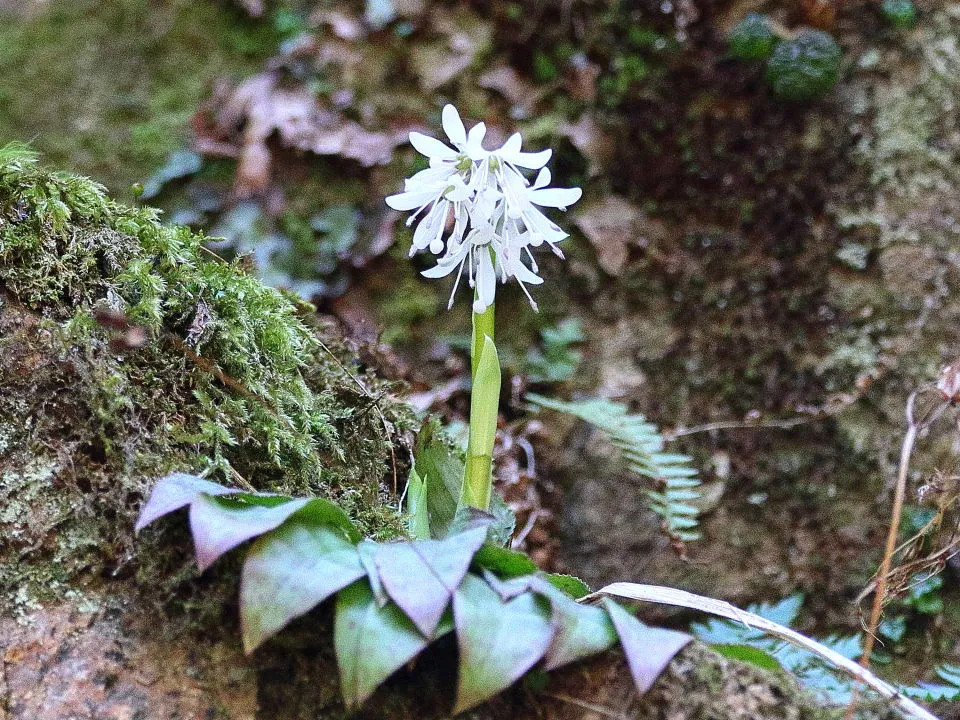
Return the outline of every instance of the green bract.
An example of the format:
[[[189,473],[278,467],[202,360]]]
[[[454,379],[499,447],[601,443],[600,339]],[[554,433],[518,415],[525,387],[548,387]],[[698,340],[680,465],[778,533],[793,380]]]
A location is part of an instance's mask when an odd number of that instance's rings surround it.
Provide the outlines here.
[[[739,58],[749,60],[765,59],[770,56],[779,39],[774,31],[772,23],[767,15],[755,13],[750,13],[734,27],[729,36],[729,48],[732,55]]]
[[[917,15],[916,5],[911,0],[883,0],[881,6],[881,10],[886,20],[896,27],[901,28],[910,28],[915,24]]]
[[[779,97],[790,100],[805,100],[823,96],[837,83],[842,50],[830,35],[819,30],[803,29],[792,39],[778,43],[769,59],[766,78],[774,93]]]

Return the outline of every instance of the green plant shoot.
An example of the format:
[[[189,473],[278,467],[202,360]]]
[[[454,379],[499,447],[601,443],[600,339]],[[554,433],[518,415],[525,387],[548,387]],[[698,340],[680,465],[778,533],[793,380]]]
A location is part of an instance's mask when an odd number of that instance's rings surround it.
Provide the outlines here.
[[[494,331],[494,306],[490,305],[481,313],[473,313],[473,330],[471,350],[471,358],[473,385],[471,400],[469,439],[460,502],[460,506],[467,506],[488,512],[492,493],[492,456],[496,433],[501,377],[499,359],[493,339]]]

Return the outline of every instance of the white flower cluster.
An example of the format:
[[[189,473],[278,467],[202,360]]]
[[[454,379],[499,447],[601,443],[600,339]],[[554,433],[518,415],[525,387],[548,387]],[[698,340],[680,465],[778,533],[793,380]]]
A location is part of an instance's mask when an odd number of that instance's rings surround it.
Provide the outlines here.
[[[411,145],[430,160],[430,167],[405,180],[405,192],[385,198],[389,207],[401,211],[415,211],[407,221],[408,226],[421,216],[414,233],[411,254],[427,249],[438,257],[438,265],[422,273],[425,277],[440,278],[455,272],[457,276],[450,298],[451,307],[465,264],[468,270],[469,286],[475,289],[474,312],[482,312],[494,302],[496,282],[515,277],[536,311],[536,305],[525,285],[543,283],[530,248],[546,243],[559,257],[563,255],[557,244],[568,235],[542,213],[537,206],[565,209],[582,197],[581,188],[547,188],[552,178],[545,166],[551,156],[552,150],[533,153],[521,151],[522,139],[519,133],[513,135],[497,150],[485,150],[481,144],[487,129],[482,121],[467,132],[456,108],[448,103],[442,113],[443,128],[453,148],[434,138],[415,132],[410,133]],[[540,170],[532,185],[519,169]],[[523,262],[524,253],[529,259],[529,267]]]

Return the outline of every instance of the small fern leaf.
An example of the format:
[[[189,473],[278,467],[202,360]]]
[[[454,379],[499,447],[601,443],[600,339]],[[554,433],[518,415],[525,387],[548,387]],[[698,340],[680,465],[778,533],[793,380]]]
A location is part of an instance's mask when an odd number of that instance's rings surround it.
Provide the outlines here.
[[[624,405],[606,400],[590,400],[566,402],[529,393],[526,399],[536,407],[561,412],[578,418],[592,425],[602,432],[613,446],[617,448],[630,471],[652,481],[655,487],[646,493],[649,508],[662,519],[662,527],[671,539],[682,543],[699,539],[700,535],[696,530],[699,511],[693,503],[700,498],[697,470],[690,465],[692,461],[688,455],[663,452],[665,440],[655,424],[648,422],[642,415],[630,414]]]

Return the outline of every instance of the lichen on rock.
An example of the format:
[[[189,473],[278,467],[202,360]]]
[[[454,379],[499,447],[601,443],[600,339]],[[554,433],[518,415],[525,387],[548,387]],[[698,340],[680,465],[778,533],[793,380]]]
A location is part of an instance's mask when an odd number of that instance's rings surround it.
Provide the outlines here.
[[[42,598],[54,594],[63,582],[163,564],[173,580],[150,579],[166,587],[180,575],[147,536],[134,552],[132,526],[138,507],[158,476],[173,470],[204,472],[230,484],[290,494],[323,496],[339,502],[365,534],[384,539],[404,534],[391,492],[396,461],[391,447],[413,422],[404,406],[389,399],[389,387],[361,368],[337,339],[316,326],[295,300],[247,275],[240,261],[228,264],[205,252],[202,237],[185,228],[161,225],[154,209],[119,206],[87,178],[41,170],[31,152],[10,145],[0,152],[0,447],[0,598],[23,586]]]

